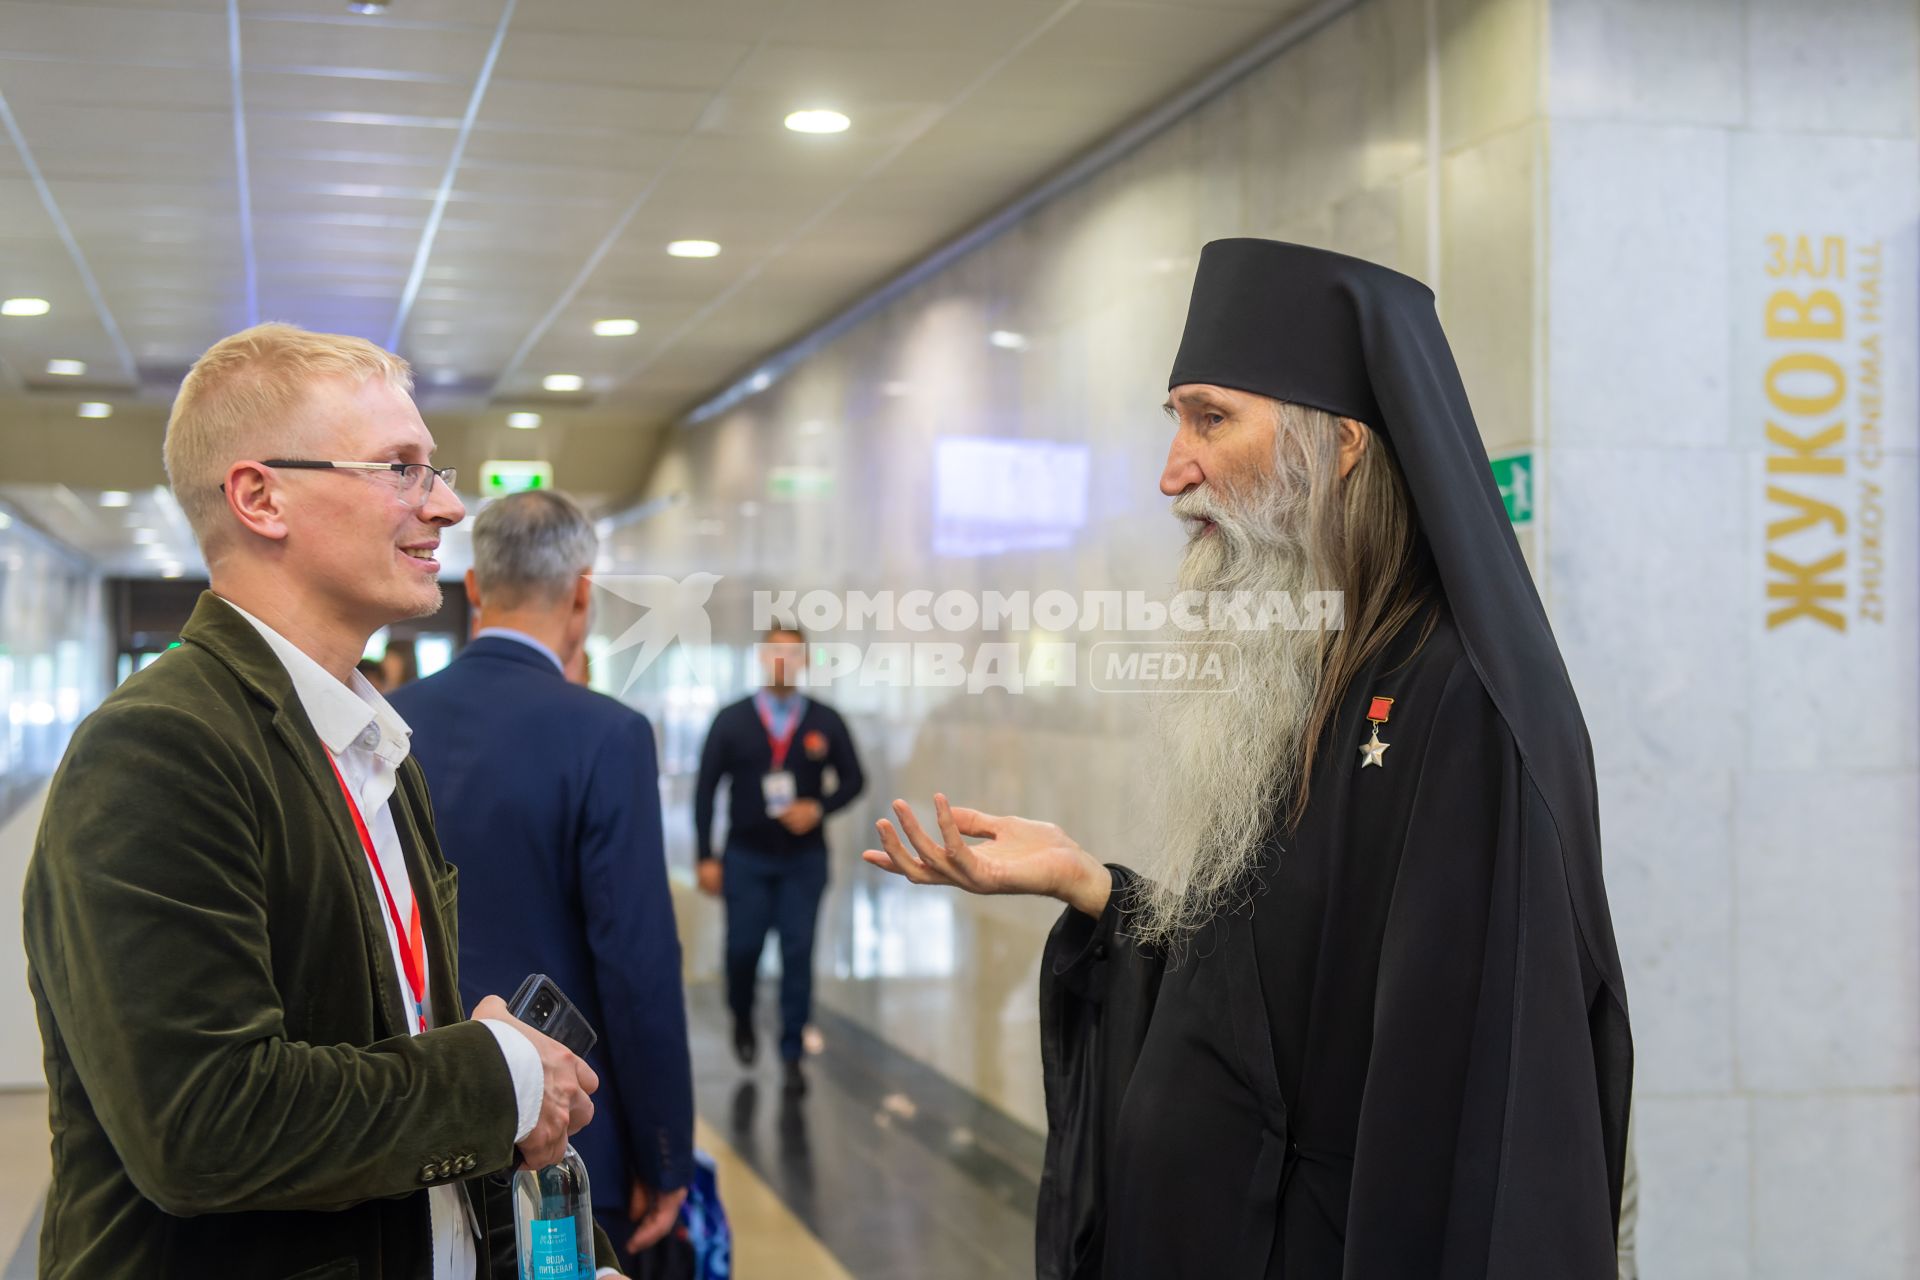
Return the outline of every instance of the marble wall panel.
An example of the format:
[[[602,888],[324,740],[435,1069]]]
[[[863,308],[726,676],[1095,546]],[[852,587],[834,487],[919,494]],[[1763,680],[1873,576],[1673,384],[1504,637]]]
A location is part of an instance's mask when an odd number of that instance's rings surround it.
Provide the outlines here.
[[[1633,1128],[1640,1182],[1637,1246],[1638,1274],[1649,1277],[1685,1277],[1689,1280],[1746,1280],[1753,1275],[1752,1220],[1748,1191],[1751,1170],[1750,1103],[1742,1098],[1640,1096],[1636,1099]],[[1816,1269],[1804,1275],[1842,1274]]]
[[[1649,122],[1669,126],[1692,124],[1734,126],[1745,122],[1748,0],[1553,0],[1550,6],[1548,96],[1554,118]]]
[[[1812,5],[1795,0],[1748,0],[1746,57],[1748,124],[1755,129],[1850,135],[1871,134],[1912,137],[1916,130],[1915,67],[1920,64],[1920,14],[1908,0],[1850,0]]]
[[[1916,1164],[1920,1164],[1920,1098],[1910,1092],[1809,1097],[1761,1097],[1752,1104],[1753,1202],[1753,1277],[1757,1280],[1800,1280],[1812,1276],[1844,1276],[1851,1280],[1903,1280],[1920,1272],[1920,1217],[1913,1212]]]
[[[1663,769],[1654,774],[1602,773],[1599,778],[1606,882],[1627,988],[1636,1045],[1635,1084],[1640,1099],[1727,1094],[1735,1086],[1733,934],[1734,904],[1733,781],[1730,773],[1704,762]],[[1660,1126],[1641,1118],[1641,1142],[1659,1142]],[[1643,1166],[1659,1171],[1664,1157],[1642,1151]]]
[[[1913,833],[1920,828],[1920,781],[1913,772],[1846,767],[1836,758],[1833,771],[1742,772],[1734,787],[1736,1024],[1738,1082],[1753,1090],[1808,1092],[1868,1089],[1913,1089],[1920,1084],[1920,869]],[[1914,1170],[1920,1170],[1920,1146],[1910,1150]],[[1853,1171],[1834,1173],[1852,1182]]]
[[[1747,473],[1722,451],[1551,447],[1545,458],[1548,547],[1547,598],[1559,645],[1579,693],[1600,769],[1659,777],[1676,770],[1735,767],[1748,742],[1747,620],[1743,618],[1742,531]]]
[[[1548,218],[1553,254],[1549,288],[1550,439],[1557,445],[1701,446],[1728,443],[1729,295],[1727,277],[1728,134],[1723,130],[1556,120],[1552,132],[1552,179]]]

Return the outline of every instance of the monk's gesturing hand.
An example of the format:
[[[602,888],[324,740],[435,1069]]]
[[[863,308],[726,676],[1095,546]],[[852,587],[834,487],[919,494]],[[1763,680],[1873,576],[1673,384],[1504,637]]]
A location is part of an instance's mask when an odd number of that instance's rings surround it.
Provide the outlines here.
[[[928,834],[904,800],[893,801],[894,820],[880,819],[876,824],[883,848],[863,851],[864,861],[917,883],[951,885],[976,894],[1022,894],[1052,897],[1096,917],[1104,910],[1111,888],[1111,873],[1055,824],[952,807],[943,794],[934,795],[938,837]],[[967,836],[982,840],[969,845]]]

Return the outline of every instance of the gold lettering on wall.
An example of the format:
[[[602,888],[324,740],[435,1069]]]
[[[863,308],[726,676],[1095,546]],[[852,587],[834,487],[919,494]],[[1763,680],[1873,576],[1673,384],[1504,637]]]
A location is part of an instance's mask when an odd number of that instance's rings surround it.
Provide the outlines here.
[[[1880,244],[1849,245],[1845,237],[1779,234],[1765,237],[1764,268],[1768,277],[1782,283],[1766,295],[1763,320],[1766,360],[1761,382],[1766,404],[1766,629],[1802,622],[1845,634],[1849,622],[1850,564],[1857,569],[1859,618],[1882,621],[1880,536],[1884,521],[1880,486],[1864,480],[1854,513],[1848,511],[1850,465],[1869,470],[1880,466]],[[1850,257],[1857,265],[1850,316],[1848,290]],[[1859,538],[1857,563],[1850,535]]]

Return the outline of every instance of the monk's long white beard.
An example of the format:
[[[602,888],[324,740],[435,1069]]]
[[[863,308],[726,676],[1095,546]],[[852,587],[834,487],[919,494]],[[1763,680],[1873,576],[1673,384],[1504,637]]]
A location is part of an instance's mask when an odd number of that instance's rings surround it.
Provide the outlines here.
[[[1283,627],[1195,633],[1174,631],[1170,622],[1167,640],[1228,640],[1239,647],[1239,680],[1230,692],[1180,687],[1157,696],[1149,789],[1151,852],[1141,870],[1147,883],[1135,908],[1133,932],[1144,941],[1165,944],[1179,939],[1250,892],[1263,847],[1295,794],[1305,748],[1303,729],[1318,691],[1321,667],[1320,632]],[[1322,585],[1311,582],[1313,558],[1304,542],[1306,478],[1303,469],[1273,477],[1243,500],[1195,489],[1174,503],[1175,515],[1213,520],[1213,531],[1191,539],[1178,581],[1181,591],[1249,592],[1255,602],[1282,591],[1298,602]]]

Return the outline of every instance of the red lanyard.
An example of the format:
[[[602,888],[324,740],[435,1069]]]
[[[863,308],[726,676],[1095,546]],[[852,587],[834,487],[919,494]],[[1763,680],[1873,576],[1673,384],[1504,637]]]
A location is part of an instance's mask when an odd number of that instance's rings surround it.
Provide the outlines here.
[[[781,770],[804,710],[804,706],[797,706],[788,721],[784,732],[776,736],[770,711],[760,698],[755,698],[755,706],[767,735],[772,755],[772,769],[776,772]]]
[[[373,839],[344,777],[330,752],[325,752],[346,800],[357,833],[378,881],[400,946],[405,977],[411,990],[413,1009],[421,1031],[426,1031],[424,949],[417,894],[412,897],[409,921],[404,925],[375,849]]]

